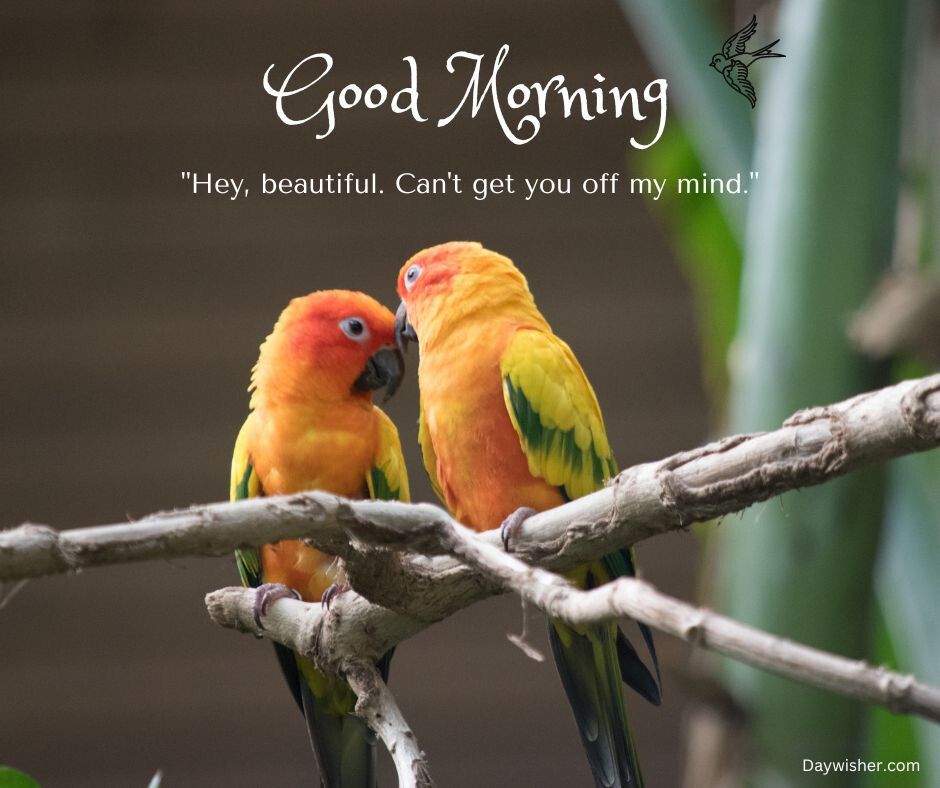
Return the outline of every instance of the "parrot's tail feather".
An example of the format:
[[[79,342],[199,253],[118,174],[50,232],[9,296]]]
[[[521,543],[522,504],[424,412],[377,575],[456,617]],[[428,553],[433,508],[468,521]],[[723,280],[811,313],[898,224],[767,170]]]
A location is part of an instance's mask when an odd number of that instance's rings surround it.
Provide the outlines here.
[[[363,720],[352,714],[337,714],[329,710],[314,696],[306,682],[300,681],[301,695],[310,739],[318,764],[322,788],[376,788],[376,737]]]
[[[656,706],[661,705],[661,683],[658,679],[659,673],[657,664],[657,677],[655,678],[639,657],[635,649],[622,631],[618,629],[617,634],[616,647],[619,666],[624,682],[650,703]],[[653,652],[655,665],[655,650]]]
[[[278,643],[274,643],[273,645],[280,668],[290,691],[301,713],[304,713],[304,708],[301,690],[302,683],[300,673],[297,667],[296,657],[290,649]]]
[[[621,686],[622,682],[616,644],[616,625],[606,624],[591,627],[586,635],[580,634],[562,624],[549,621],[549,637],[557,668],[574,714],[597,788],[642,788],[643,783],[634,745],[627,721]]]
[[[652,632],[647,624],[636,622],[645,643],[656,673],[655,687],[651,688],[652,677],[632,646],[622,632],[618,631],[617,650],[624,681],[642,696],[655,705],[661,705],[662,681],[660,668]],[[635,563],[632,549],[620,551],[618,557],[623,562],[624,574],[631,577],[636,577]]]
[[[648,625],[638,622],[638,626],[645,642],[656,672],[656,679],[661,696],[662,684],[662,680],[660,667],[653,637],[652,631]]]
[[[396,649],[393,647],[382,656],[376,665],[382,679],[387,685],[390,673],[390,665]]]

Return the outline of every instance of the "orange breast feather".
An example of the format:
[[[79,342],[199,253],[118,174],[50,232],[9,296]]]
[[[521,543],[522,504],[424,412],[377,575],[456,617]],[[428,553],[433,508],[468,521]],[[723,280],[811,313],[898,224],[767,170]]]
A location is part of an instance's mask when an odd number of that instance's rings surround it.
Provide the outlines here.
[[[252,443],[251,456],[266,495],[287,494],[314,489],[354,498],[368,497],[366,480],[374,461],[378,439],[378,415],[370,403],[367,408],[355,403],[347,407],[334,409],[325,419],[312,418],[308,413],[303,420],[278,418],[284,414],[256,412],[255,439]],[[334,557],[308,547],[298,540],[287,540],[261,548],[262,569],[265,582],[282,583],[299,591],[305,601],[319,602],[325,588],[341,579]]]
[[[420,359],[422,412],[437,459],[437,476],[448,507],[457,519],[479,532],[499,527],[505,517],[519,507],[527,506],[539,511],[560,505],[565,500],[558,489],[532,474],[505,405],[499,360],[515,326],[504,323],[484,327],[479,331],[456,332],[448,342]],[[464,346],[469,335],[473,337],[472,346]]]

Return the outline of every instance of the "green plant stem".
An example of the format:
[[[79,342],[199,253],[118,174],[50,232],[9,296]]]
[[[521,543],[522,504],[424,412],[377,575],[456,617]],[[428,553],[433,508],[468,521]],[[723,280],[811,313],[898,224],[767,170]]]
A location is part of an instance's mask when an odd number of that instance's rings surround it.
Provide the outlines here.
[[[900,65],[906,4],[837,0],[816,4],[790,0],[783,5],[779,35],[788,59],[776,62],[763,83],[754,170],[761,172],[748,215],[741,314],[731,401],[732,430],[766,429],[792,410],[832,400],[879,384],[884,372],[858,356],[845,339],[845,320],[869,293],[890,259],[896,203]],[[718,589],[723,610],[742,621],[849,656],[865,656],[869,645],[873,568],[882,517],[883,478],[879,471],[866,471],[816,490],[793,493],[724,525]],[[802,759],[839,760],[862,755],[865,711],[855,704],[737,666],[727,667],[730,689],[751,715],[757,763],[757,785],[847,785],[853,776],[804,773]]]

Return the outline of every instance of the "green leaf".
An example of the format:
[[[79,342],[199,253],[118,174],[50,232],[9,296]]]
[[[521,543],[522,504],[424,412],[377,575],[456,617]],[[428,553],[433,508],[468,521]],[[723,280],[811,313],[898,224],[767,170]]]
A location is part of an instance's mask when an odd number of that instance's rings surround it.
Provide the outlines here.
[[[694,291],[706,388],[716,413],[724,411],[728,386],[728,354],[736,331],[741,279],[741,249],[713,193],[678,195],[674,189],[666,188],[658,200],[649,200],[650,206],[663,217],[669,229],[668,235]],[[668,126],[658,144],[643,155],[633,157],[642,177],[666,179],[673,184],[680,178],[700,177],[703,166],[683,126],[674,122]]]
[[[914,720],[911,716],[894,714],[881,707],[873,707],[870,713],[867,758],[872,761],[899,761],[923,763],[916,738]],[[880,610],[876,616],[874,662],[894,670],[900,669],[891,638]],[[917,788],[925,783],[924,771],[893,774],[891,778],[892,788]],[[867,772],[864,776],[863,785],[869,788],[877,788],[883,784],[884,776],[874,772]]]
[[[940,607],[925,601],[936,599],[938,588],[937,571],[940,561],[940,452],[934,451],[927,454],[908,457],[891,463],[889,493],[886,517],[886,534],[877,573],[877,592],[884,616],[886,630],[890,635],[900,668],[917,676],[920,681],[940,686]],[[921,785],[940,785],[940,727],[918,718],[913,724],[921,755]]]
[[[0,766],[0,788],[40,788],[39,783],[32,778],[21,771],[8,766]]]

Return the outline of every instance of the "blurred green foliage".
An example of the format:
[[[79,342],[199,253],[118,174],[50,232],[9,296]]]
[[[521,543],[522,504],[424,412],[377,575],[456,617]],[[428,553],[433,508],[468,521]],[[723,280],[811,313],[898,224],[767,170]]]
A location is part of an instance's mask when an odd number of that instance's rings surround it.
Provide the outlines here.
[[[915,735],[915,722],[911,717],[893,714],[881,707],[872,709],[869,719],[867,757],[877,761],[921,761],[921,755]],[[893,649],[892,642],[884,617],[876,614],[873,658],[875,662],[897,670],[900,666]],[[923,784],[924,773],[909,772],[892,776],[892,786],[899,788],[915,788]],[[865,773],[862,784],[870,788],[878,788],[884,781],[884,776],[876,773]]]
[[[729,413],[734,431],[772,428],[798,408],[830,402],[889,381],[890,369],[862,359],[846,338],[845,325],[889,264],[898,194],[897,161],[901,138],[920,137],[922,151],[907,175],[925,219],[918,248],[923,265],[936,260],[938,151],[932,108],[910,103],[903,120],[899,97],[921,49],[930,45],[937,3],[921,0],[891,4],[860,4],[844,0],[811,6],[792,0],[781,3],[781,28],[772,34],[762,16],[760,29],[789,57],[761,87],[755,163],[739,115],[712,104],[714,72],[690,69],[691,58],[672,59],[677,46],[700,52],[724,38],[703,3],[691,9],[689,0],[620,0],[655,66],[669,78],[681,124],[671,119],[667,135],[634,163],[644,177],[694,177],[727,165],[729,143],[743,167],[761,171],[761,183],[741,218],[725,197],[666,194],[653,207],[660,215],[696,294],[706,382],[717,414]],[[940,452],[931,452],[772,502],[723,525],[717,546],[722,609],[750,623],[831,650],[898,667],[940,685],[940,610],[925,600],[935,599],[940,558]],[[940,785],[940,727],[861,706],[736,665],[728,671],[732,687],[753,718],[751,780],[758,785],[812,785],[815,778],[800,772],[801,756],[920,761],[922,772],[892,779],[892,785]],[[829,775],[819,784],[879,784],[877,778]],[[913,377],[930,371],[900,363],[893,377]],[[912,134],[912,115],[927,115],[926,130]],[[718,148],[702,139],[726,122]],[[720,414],[715,429],[726,431]]]
[[[668,237],[693,287],[698,317],[705,383],[717,417],[724,407],[729,381],[726,361],[736,330],[741,274],[741,253],[739,244],[714,194],[708,193],[679,195],[674,189],[666,188],[659,200],[650,203],[670,229]],[[679,178],[695,178],[700,176],[704,167],[682,125],[671,120],[659,142],[638,161],[641,177],[668,178],[673,184]]]
[[[40,788],[39,783],[24,773],[18,770],[8,766],[0,766],[0,788]]]

